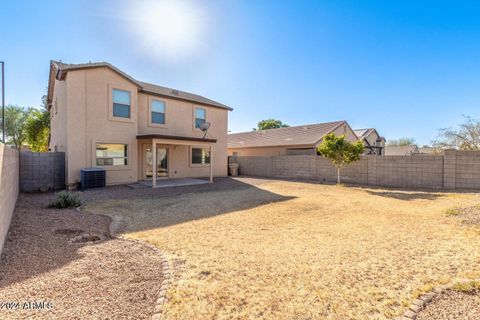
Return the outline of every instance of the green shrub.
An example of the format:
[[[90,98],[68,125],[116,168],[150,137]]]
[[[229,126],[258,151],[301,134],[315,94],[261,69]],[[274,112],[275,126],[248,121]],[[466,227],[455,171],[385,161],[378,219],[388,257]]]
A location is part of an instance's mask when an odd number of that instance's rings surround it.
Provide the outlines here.
[[[445,211],[447,212],[444,212],[448,215],[455,216],[460,214],[463,212],[460,209],[456,208],[452,208]]]
[[[79,196],[75,193],[67,191],[62,191],[58,193],[57,192],[55,200],[51,203],[50,203],[48,207],[51,208],[55,208],[59,209],[68,208],[78,207],[82,204],[81,203]]]

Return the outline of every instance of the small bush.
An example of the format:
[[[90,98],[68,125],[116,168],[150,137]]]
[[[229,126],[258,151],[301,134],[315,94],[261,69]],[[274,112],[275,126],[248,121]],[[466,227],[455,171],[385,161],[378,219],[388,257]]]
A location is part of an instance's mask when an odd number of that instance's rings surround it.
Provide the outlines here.
[[[81,204],[80,198],[77,194],[67,191],[62,191],[56,194],[56,198],[53,202],[49,204],[48,208],[55,208],[59,209],[68,208],[79,207]]]
[[[478,290],[480,289],[480,281],[470,281],[468,282],[460,282],[456,283],[453,287],[454,290],[462,292],[466,292],[466,293]]]
[[[446,214],[448,215],[455,216],[460,214],[463,212],[460,209],[456,208],[452,209],[450,209],[446,210]]]

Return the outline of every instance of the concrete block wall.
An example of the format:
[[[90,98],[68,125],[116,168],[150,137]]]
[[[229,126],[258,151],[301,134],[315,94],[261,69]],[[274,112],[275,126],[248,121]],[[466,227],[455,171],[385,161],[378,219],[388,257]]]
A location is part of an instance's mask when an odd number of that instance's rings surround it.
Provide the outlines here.
[[[360,160],[342,168],[341,173],[342,182],[376,186],[380,186],[404,188],[455,189],[480,189],[480,151],[467,151],[445,150],[444,155],[382,156],[371,155],[362,157]],[[330,161],[320,156],[309,156],[270,156],[260,157],[238,156],[230,160],[239,163],[239,174],[244,175],[310,179],[319,181],[332,182],[337,182],[337,171]]]
[[[272,161],[271,157],[257,157],[253,156],[251,157],[233,157],[236,159],[231,159],[231,161],[236,161],[239,165],[239,175],[247,175],[268,177],[272,177]]]
[[[25,192],[53,190],[56,190],[65,188],[65,154],[62,152],[47,152],[43,153],[25,152],[20,152],[20,190]]]
[[[450,162],[450,171],[445,171],[449,177],[454,176],[455,186],[453,186],[457,189],[480,189],[480,157],[478,151],[456,151],[450,156],[451,153],[448,153],[448,157]],[[454,163],[454,175],[451,169]]]
[[[381,186],[405,188],[420,188],[443,189],[443,156],[413,155],[415,156],[387,156],[377,157],[375,168],[375,185]]]
[[[14,210],[19,191],[19,156],[18,151],[0,143],[0,254],[1,254]]]
[[[304,178],[308,179],[309,178],[316,175],[316,168],[315,157],[311,156],[299,155],[292,156],[281,156],[271,157],[272,167],[272,176],[279,177]]]

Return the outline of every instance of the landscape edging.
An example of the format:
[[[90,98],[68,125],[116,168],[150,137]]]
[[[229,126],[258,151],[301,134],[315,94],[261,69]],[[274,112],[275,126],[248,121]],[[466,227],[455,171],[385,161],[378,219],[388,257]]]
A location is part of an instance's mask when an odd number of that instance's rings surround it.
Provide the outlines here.
[[[456,284],[460,282],[468,282],[472,280],[465,280],[463,281],[455,282],[448,285],[444,285],[434,288],[428,292],[421,295],[416,299],[413,302],[409,309],[404,312],[403,315],[394,318],[394,320],[413,320],[417,318],[418,313],[425,309],[425,308],[433,299],[433,298],[447,290],[450,290]]]
[[[162,274],[162,281],[156,302],[155,302],[152,315],[151,320],[160,320],[163,310],[163,308],[167,300],[167,289],[171,282],[171,276],[172,276],[168,260],[164,253],[160,249],[153,245],[147,242],[140,240],[136,239],[132,239],[115,233],[112,227],[113,222],[112,218],[106,215],[100,214],[95,213],[95,214],[104,216],[110,218],[109,230],[109,234],[110,238],[115,239],[137,243],[149,248],[155,252],[159,255],[161,260]],[[84,205],[75,208],[75,210],[80,213],[85,213],[81,210]]]

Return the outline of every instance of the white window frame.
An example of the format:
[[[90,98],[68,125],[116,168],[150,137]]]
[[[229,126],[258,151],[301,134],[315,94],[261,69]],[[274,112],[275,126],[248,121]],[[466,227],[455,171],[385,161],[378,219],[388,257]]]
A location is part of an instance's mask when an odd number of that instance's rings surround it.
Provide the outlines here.
[[[196,131],[201,131],[199,127],[198,129],[196,126],[196,111],[197,109],[201,109],[205,111],[205,122],[207,122],[207,109],[205,107],[201,106],[194,106],[193,111],[193,130]]]
[[[189,149],[189,162],[191,167],[210,167],[212,154],[210,154],[210,162],[208,163],[193,163],[193,149],[206,149],[209,153],[210,151],[210,146],[200,145],[191,145]]]
[[[148,102],[149,104],[148,108],[149,114],[148,116],[149,126],[154,127],[167,128],[167,109],[168,111],[167,101],[165,100],[154,97],[150,97]],[[153,101],[158,101],[163,103],[165,107],[164,114],[164,124],[153,123],[152,120],[152,105]]]
[[[130,166],[130,154],[132,151],[129,144],[128,143],[120,142],[98,142],[98,141],[93,144],[94,157],[93,158],[93,166],[103,168],[107,170],[115,170],[128,169]],[[97,145],[101,145],[102,144],[121,145],[126,146],[127,150],[127,154],[126,157],[114,157],[117,158],[122,158],[127,160],[127,164],[119,165],[97,165]]]
[[[112,121],[125,122],[130,123],[135,122],[136,116],[136,104],[137,98],[136,91],[131,88],[124,85],[118,84],[108,84],[108,95],[109,99],[108,104],[109,120]],[[130,93],[130,117],[128,118],[121,117],[117,117],[113,115],[113,90],[117,90],[126,91]]]

